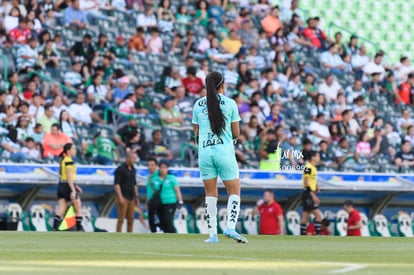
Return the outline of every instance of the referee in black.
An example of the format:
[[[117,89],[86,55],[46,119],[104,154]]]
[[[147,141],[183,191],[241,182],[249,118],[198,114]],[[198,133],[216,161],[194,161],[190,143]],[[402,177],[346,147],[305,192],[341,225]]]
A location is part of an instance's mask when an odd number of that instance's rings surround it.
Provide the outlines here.
[[[135,206],[139,207],[140,204],[138,190],[138,186],[136,180],[136,171],[134,166],[137,159],[137,155],[133,152],[129,152],[126,157],[126,162],[122,164],[115,170],[114,181],[114,186],[116,198],[118,214],[117,226],[116,227],[117,232],[121,232],[123,224],[125,217],[127,220],[127,232],[133,232],[134,212]]]

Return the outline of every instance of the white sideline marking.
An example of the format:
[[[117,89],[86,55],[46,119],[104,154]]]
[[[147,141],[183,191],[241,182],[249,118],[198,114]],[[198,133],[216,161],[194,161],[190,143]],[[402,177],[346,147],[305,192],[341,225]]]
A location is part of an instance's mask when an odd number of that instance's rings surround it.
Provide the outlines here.
[[[343,268],[331,270],[330,273],[336,274],[341,273],[346,273],[362,269],[366,268],[366,266],[365,265],[357,264],[350,264]]]

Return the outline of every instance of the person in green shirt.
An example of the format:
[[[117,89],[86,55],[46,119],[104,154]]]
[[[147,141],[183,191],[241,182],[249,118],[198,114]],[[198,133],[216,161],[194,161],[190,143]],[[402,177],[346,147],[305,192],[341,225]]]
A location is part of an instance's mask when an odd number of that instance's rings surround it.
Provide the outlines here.
[[[21,83],[19,81],[18,73],[14,72],[10,75],[9,74],[8,80],[5,84],[4,90],[8,90],[11,86],[15,85],[17,88],[19,93],[22,93],[23,91],[23,87]]]
[[[116,39],[116,44],[110,50],[119,61],[125,65],[128,66],[131,64],[132,57],[129,53],[128,46],[126,42],[124,37],[120,35]]]
[[[161,121],[161,125],[164,126],[170,126],[177,127],[181,126],[184,121],[183,115],[175,108],[176,104],[176,101],[174,97],[167,97],[164,101],[164,107],[160,110],[159,115]]]
[[[208,2],[203,0],[198,3],[198,6],[195,14],[195,18],[198,23],[199,21],[199,24],[205,27],[208,27],[209,20],[208,11],[207,12],[208,6]]]
[[[106,133],[102,132],[101,132],[99,136],[96,138],[96,142],[97,156],[91,160],[95,163],[97,163],[103,165],[112,165],[113,163],[114,158],[114,154],[116,154],[118,160],[119,158],[119,153],[116,146],[114,142],[106,136]]]
[[[147,202],[146,202],[148,213],[148,218],[150,229],[152,233],[156,233],[157,231],[157,225],[160,229],[161,225],[159,223],[159,219],[162,215],[162,206],[158,209],[153,209],[148,206],[148,202],[152,197],[155,190],[153,189],[155,188],[152,184],[151,180],[154,175],[159,175],[158,170],[158,162],[156,158],[149,158],[147,161],[147,166],[149,174],[146,181]],[[158,220],[155,218],[158,217]]]
[[[177,178],[173,175],[168,172],[169,166],[167,162],[160,162],[159,167],[159,171],[154,173],[149,179],[150,182],[147,182],[147,197],[150,201],[155,190],[161,190],[160,194],[161,200],[161,209],[159,218],[160,220],[160,226],[164,233],[176,233],[176,230],[174,226],[174,217],[175,211],[177,207],[177,202],[180,209],[183,205],[183,201],[182,196]]]
[[[135,105],[136,113],[138,114],[142,114],[146,115],[151,114],[156,114],[157,110],[161,109],[161,105],[152,98],[149,96],[145,94],[145,90],[144,85],[138,85],[135,89],[136,100]]]

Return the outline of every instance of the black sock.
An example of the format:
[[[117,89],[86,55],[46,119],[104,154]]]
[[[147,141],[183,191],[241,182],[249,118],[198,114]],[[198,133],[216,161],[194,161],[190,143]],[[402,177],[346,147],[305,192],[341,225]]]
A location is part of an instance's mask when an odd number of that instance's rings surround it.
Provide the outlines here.
[[[82,216],[76,216],[76,226],[77,230],[81,230],[83,228],[81,222],[82,224]]]
[[[60,216],[56,215],[55,215],[53,223],[53,230],[56,230],[57,231],[60,224],[61,224],[62,220]]]
[[[302,224],[301,223],[300,228],[301,235],[306,235],[307,225],[306,224]]]
[[[321,222],[315,221],[315,234],[318,235],[320,234],[321,226]]]

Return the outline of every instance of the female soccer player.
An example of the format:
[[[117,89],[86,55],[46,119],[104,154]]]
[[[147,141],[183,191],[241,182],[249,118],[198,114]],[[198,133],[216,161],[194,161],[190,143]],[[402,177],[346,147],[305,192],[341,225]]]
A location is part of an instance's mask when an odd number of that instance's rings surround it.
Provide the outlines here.
[[[60,173],[60,179],[58,187],[57,196],[58,199],[57,204],[57,209],[55,217],[54,216],[53,230],[57,231],[59,226],[66,211],[69,206],[73,204],[75,210],[76,218],[76,230],[79,231],[84,231],[84,230],[81,224],[82,220],[81,201],[79,196],[82,192],[82,189],[78,186],[74,184],[76,177],[76,166],[72,158],[76,155],[76,148],[72,143],[68,143],[63,146],[63,151],[60,156],[61,157],[59,175]]]
[[[218,197],[217,180],[218,175],[223,181],[229,197],[227,207],[228,212],[227,225],[224,235],[241,243],[247,243],[247,239],[236,232],[235,229],[240,210],[240,183],[238,166],[236,161],[233,140],[237,139],[240,133],[239,124],[240,118],[235,101],[225,96],[224,95],[225,87],[223,75],[217,72],[213,72],[207,75],[206,80],[207,96],[196,101],[193,111],[193,121],[195,136],[198,143],[199,161],[198,160],[201,175],[204,184],[206,196],[206,213],[209,230],[209,237],[205,242],[218,243],[217,230],[217,201]]]

